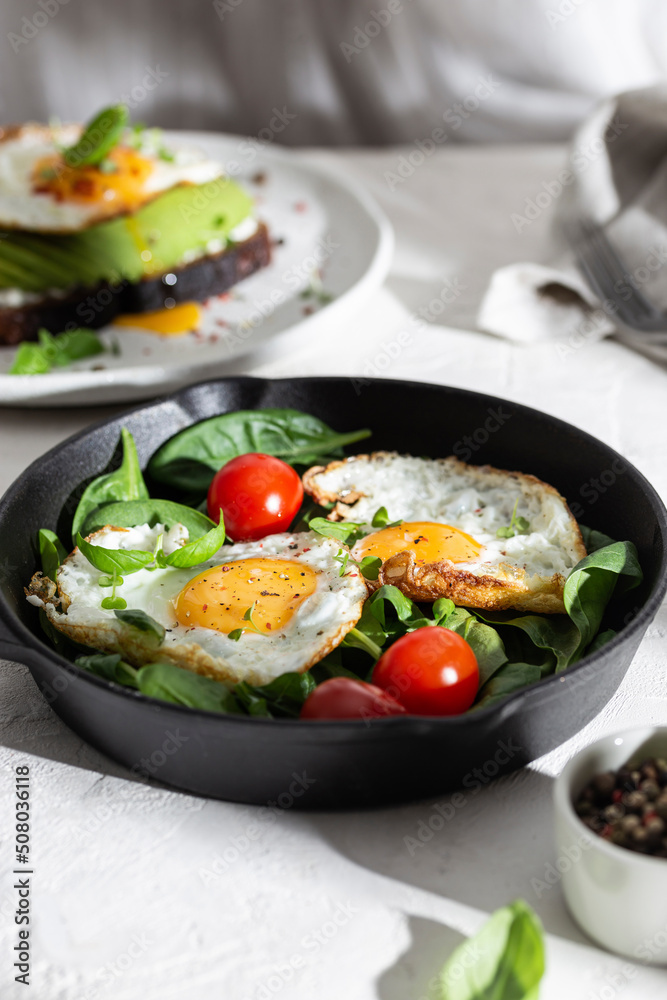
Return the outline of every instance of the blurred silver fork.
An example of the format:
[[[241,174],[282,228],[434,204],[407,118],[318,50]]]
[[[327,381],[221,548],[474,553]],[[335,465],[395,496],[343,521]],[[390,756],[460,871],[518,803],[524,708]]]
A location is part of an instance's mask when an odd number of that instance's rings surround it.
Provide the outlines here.
[[[567,226],[565,234],[575,255],[577,266],[601,301],[605,310],[612,318],[617,317],[629,328],[647,333],[667,333],[667,314],[650,302],[640,290],[626,266],[610,242],[603,229],[589,220]]]

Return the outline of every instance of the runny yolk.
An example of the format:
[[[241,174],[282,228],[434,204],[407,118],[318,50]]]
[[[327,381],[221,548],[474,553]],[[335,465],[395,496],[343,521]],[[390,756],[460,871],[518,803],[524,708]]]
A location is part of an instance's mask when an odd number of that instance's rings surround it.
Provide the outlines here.
[[[383,562],[400,551],[408,550],[414,552],[417,563],[432,563],[448,560],[455,563],[471,561],[481,553],[483,546],[469,535],[449,525],[429,522],[404,522],[398,526],[385,528],[369,535],[359,541],[355,546],[355,557],[373,556],[381,558]]]
[[[168,308],[136,314],[121,314],[112,321],[114,326],[120,326],[138,328],[164,335],[177,335],[196,330],[199,326],[201,321],[201,307],[195,302],[187,302],[182,304]]]
[[[252,621],[261,634],[273,634],[283,629],[305,598],[314,592],[318,575],[310,567],[295,560],[260,558],[248,558],[207,569],[189,582],[175,600],[175,609],[178,623],[187,627],[197,626],[227,633],[239,628],[253,630],[251,623],[243,617],[248,608],[252,607]]]
[[[75,201],[98,206],[101,214],[114,215],[125,210],[133,210],[146,201],[145,182],[155,167],[151,161],[128,147],[118,146],[106,156],[106,169],[101,169],[97,166],[68,166],[60,154],[51,155],[36,162],[32,178],[33,192],[50,194],[58,201]]]

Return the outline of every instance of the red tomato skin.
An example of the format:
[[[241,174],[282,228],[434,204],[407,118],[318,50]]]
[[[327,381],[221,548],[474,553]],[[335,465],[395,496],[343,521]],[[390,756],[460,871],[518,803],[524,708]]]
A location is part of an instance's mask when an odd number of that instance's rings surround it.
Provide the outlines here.
[[[402,715],[406,715],[406,709],[388,693],[371,684],[344,677],[336,677],[325,681],[316,687],[307,698],[301,710],[300,718],[313,720],[338,719],[365,719]]]
[[[207,504],[209,517],[218,524],[220,508],[223,512],[227,535],[235,542],[256,541],[269,535],[288,530],[301,505],[303,498],[303,487],[300,477],[292,467],[276,457],[257,453],[249,453],[230,460],[214,476],[208,491]]]
[[[474,654],[468,643],[456,633],[441,626],[427,626],[401,637],[379,658],[372,675],[372,683],[384,689],[403,704],[410,714],[432,716],[452,716],[462,714],[473,704],[479,685],[479,668]]]

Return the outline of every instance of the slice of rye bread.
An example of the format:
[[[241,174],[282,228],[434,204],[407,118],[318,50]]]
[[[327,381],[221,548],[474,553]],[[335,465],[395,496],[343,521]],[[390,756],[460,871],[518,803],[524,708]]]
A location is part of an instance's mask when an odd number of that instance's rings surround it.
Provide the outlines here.
[[[45,328],[53,334],[76,327],[100,328],[121,313],[136,313],[163,308],[169,298],[175,303],[187,301],[201,301],[227,291],[239,282],[271,262],[271,243],[266,225],[260,224],[256,233],[244,241],[233,245],[216,254],[203,257],[166,273],[176,275],[176,283],[168,284],[163,280],[164,274],[136,282],[101,283],[94,287],[78,288],[62,297],[45,297],[25,305],[14,307],[0,307],[0,345],[15,345],[26,340],[36,340],[39,328]]]

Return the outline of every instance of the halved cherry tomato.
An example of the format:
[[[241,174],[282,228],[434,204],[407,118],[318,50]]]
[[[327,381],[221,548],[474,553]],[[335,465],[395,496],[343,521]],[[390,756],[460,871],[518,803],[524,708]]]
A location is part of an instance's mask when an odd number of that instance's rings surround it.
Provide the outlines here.
[[[406,709],[388,693],[371,684],[344,677],[336,677],[325,681],[314,689],[303,704],[300,715],[301,719],[366,719],[406,714]]]
[[[477,660],[470,646],[461,636],[449,629],[439,626],[423,627],[400,638],[382,654],[373,671],[372,682],[386,691],[403,704],[409,713],[418,715],[449,716],[461,714],[471,707],[478,689],[479,675]]]
[[[275,533],[287,530],[299,509],[303,499],[303,488],[300,477],[292,467],[278,458],[260,453],[248,453],[229,460],[214,476],[208,491],[207,506],[209,515],[214,521],[219,522],[219,509],[223,510],[227,535],[234,541],[253,541]]]

